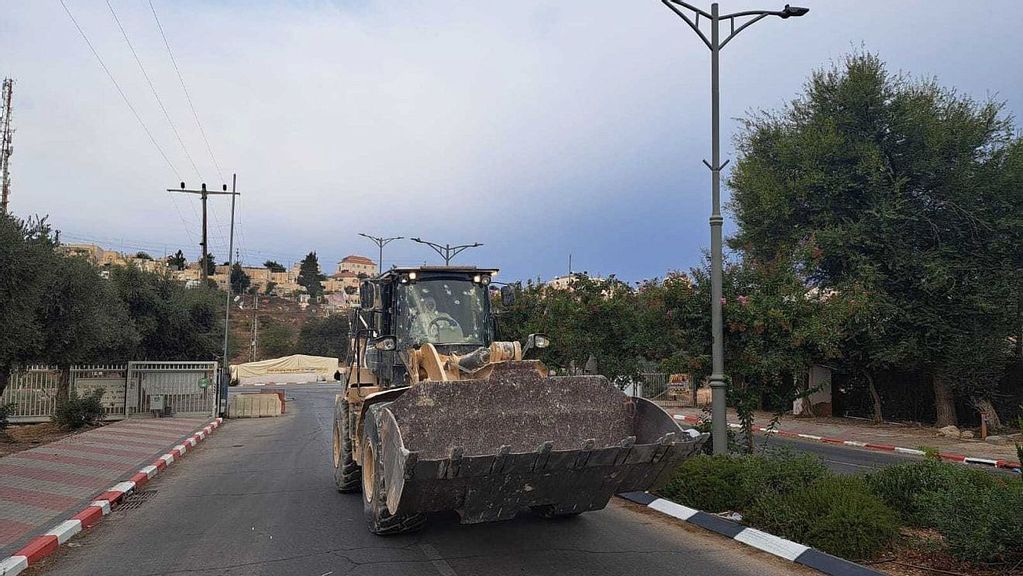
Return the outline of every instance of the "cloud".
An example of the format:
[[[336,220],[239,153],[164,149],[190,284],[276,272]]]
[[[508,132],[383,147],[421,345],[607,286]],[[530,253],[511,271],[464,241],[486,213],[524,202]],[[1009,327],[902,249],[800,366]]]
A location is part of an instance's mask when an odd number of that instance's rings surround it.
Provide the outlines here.
[[[571,251],[578,269],[636,279],[695,264],[708,241],[709,177],[699,161],[710,154],[707,52],[682,23],[657,2],[563,1],[381,3],[368,0],[281,3],[154,1],[225,179],[237,170],[242,193],[238,241],[245,261],[294,260],[315,249],[328,264],[351,252],[371,254],[374,249],[357,232],[424,237],[439,242],[487,244],[459,260],[506,268],[505,279],[560,274]],[[75,235],[196,252],[198,200],[162,192],[179,181],[220,183],[146,3],[111,0],[199,169],[196,176],[152,97],[104,3],[68,1],[70,8],[177,170],[168,168],[105,76],[58,3],[16,2],[0,24],[0,49],[16,85],[15,211],[48,214],[57,225]],[[1018,98],[1023,79],[1011,59],[1021,44],[1006,22],[952,10],[953,3],[904,4],[816,2],[805,19],[759,23],[723,53],[722,95],[726,158],[733,118],[754,107],[776,107],[794,96],[809,71],[863,43],[898,67],[916,71],[983,96],[988,89]],[[220,258],[227,253],[228,202],[210,200],[215,215],[211,243]],[[410,265],[432,255],[410,242],[388,245],[386,259]],[[970,41],[972,28],[1015,48],[992,51]],[[909,27],[932,31],[907,37]]]

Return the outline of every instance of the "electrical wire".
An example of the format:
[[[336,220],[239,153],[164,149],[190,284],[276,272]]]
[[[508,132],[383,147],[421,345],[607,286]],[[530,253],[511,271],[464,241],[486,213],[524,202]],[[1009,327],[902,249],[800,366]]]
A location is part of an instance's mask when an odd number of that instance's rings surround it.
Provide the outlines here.
[[[129,38],[110,1],[106,0],[106,3],[128,47],[160,108],[182,150],[190,163],[198,178],[202,181],[202,176],[169,114],[141,60]]]
[[[75,18],[64,0],[59,0],[62,6],[83,39],[125,103],[149,138],[151,142],[175,175],[177,179],[181,180],[180,173],[157,142],[149,129],[120,86]],[[171,198],[175,210],[183,224],[190,242],[194,243],[194,238],[189,230],[187,223],[176,201]]]
[[[204,142],[221,182],[225,182],[220,166],[214,154],[193,102],[191,98],[179,67],[175,59],[164,30],[154,6],[152,0],[148,0],[148,2],[171,61],[176,73],[189,106]]]
[[[174,165],[160,146],[145,123],[120,86],[77,21],[68,7],[64,0],[59,0],[65,11],[99,63],[134,116],[149,138],[151,142],[168,165],[180,181],[180,174]]]

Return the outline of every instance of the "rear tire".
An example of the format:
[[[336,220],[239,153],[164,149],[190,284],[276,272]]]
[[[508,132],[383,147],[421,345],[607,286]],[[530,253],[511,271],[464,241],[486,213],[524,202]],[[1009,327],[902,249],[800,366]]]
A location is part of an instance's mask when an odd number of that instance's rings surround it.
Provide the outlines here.
[[[364,424],[363,443],[364,465],[362,469],[362,477],[364,512],[370,532],[377,535],[394,535],[418,531],[425,525],[425,513],[401,514],[392,514],[387,510],[383,468],[379,441],[374,421],[370,421],[372,415],[367,415],[367,420]]]
[[[349,427],[349,403],[345,400],[339,400],[339,405],[335,410],[335,419],[333,429],[334,478],[338,491],[344,493],[358,492],[361,488],[361,472],[360,467],[353,459],[353,442],[348,433]]]

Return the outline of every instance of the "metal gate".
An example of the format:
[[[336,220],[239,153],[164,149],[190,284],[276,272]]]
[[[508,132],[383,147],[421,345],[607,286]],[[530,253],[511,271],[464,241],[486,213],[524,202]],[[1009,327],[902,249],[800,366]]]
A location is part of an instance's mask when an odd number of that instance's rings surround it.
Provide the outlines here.
[[[219,408],[218,364],[214,362],[141,361],[128,363],[125,411],[128,416],[135,414],[144,414],[157,409],[177,415],[215,416]]]

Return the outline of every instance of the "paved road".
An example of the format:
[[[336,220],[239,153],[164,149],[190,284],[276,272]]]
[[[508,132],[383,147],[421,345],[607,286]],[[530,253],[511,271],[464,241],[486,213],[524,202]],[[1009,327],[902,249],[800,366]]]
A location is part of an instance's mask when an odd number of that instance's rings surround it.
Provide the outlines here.
[[[591,575],[656,574],[717,575],[817,574],[702,530],[672,522],[616,499],[608,509],[569,520],[549,521],[524,514],[512,521],[461,527],[454,514],[434,514],[421,534],[387,538],[370,535],[364,526],[360,497],[335,492],[329,462],[331,414],[335,385],[288,387],[288,413],[280,418],[229,421],[191,454],[146,485],[142,504],[130,510],[131,502],[27,574],[133,576],[277,575],[332,576],[359,574],[472,575]]]
[[[836,473],[850,475],[866,473],[890,465],[920,462],[920,457],[889,452],[881,452],[829,444],[756,434],[757,446],[761,446],[766,442],[768,451],[785,450],[810,453],[821,459],[829,469]],[[1012,476],[1012,471],[986,466],[975,465],[975,468],[1000,476]]]

